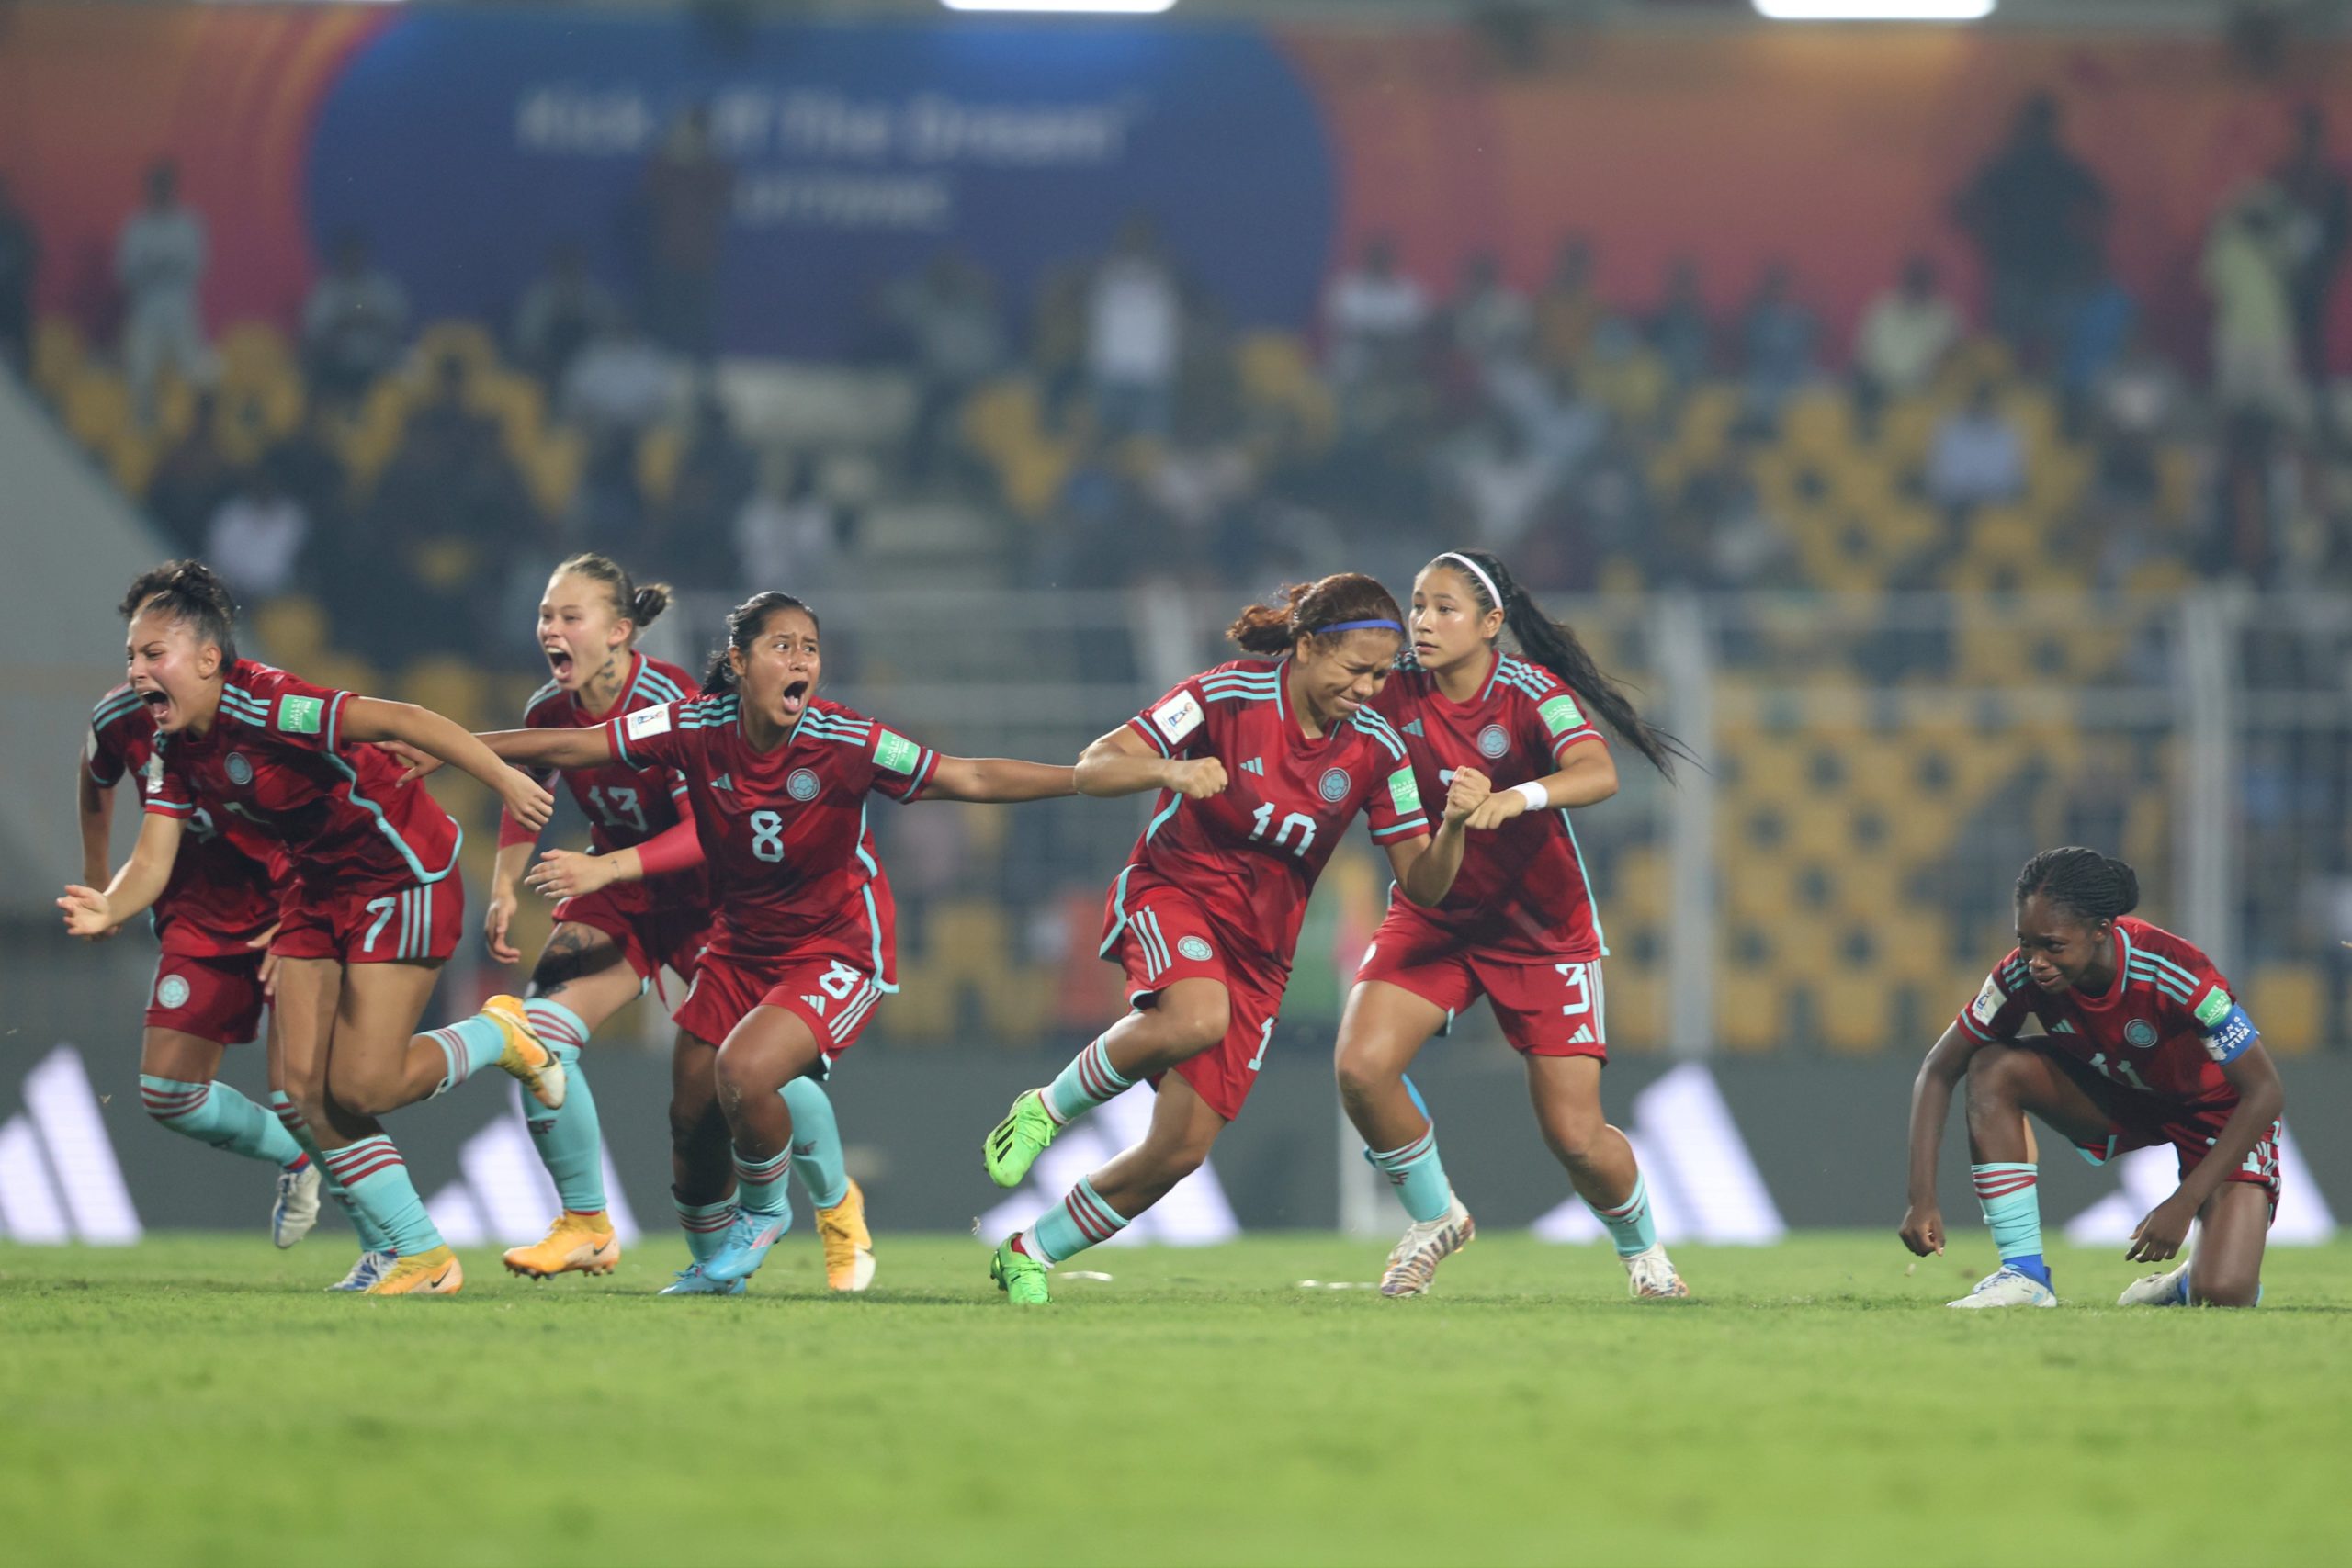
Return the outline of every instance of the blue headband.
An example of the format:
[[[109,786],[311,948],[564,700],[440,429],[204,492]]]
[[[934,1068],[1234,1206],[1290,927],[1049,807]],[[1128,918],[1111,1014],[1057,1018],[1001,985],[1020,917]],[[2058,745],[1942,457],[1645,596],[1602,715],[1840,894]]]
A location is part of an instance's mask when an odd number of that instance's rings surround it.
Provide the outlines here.
[[[1397,621],[1384,618],[1348,621],[1309,629],[1300,634],[1316,636],[1357,629],[1386,629],[1395,631],[1402,635],[1405,629]]]

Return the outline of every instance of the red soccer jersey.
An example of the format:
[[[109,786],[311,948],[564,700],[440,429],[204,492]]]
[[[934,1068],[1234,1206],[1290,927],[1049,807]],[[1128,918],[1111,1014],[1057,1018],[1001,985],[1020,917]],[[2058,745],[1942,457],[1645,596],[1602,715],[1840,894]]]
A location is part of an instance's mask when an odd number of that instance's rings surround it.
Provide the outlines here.
[[[248,942],[276,921],[278,902],[267,867],[242,851],[209,810],[192,811],[169,881],[151,913],[165,953],[205,957],[243,955]],[[160,771],[151,766],[156,753],[154,723],[141,697],[127,685],[115,688],[95,707],[85,765],[95,784],[112,788],[128,773],[138,778],[142,802],[153,790]]]
[[[658,767],[633,768],[616,762],[601,768],[563,773],[563,781],[589,822],[595,851],[604,854],[641,844],[683,820],[690,808],[686,783],[674,771]],[[684,669],[635,653],[616,707],[602,718],[585,712],[576,697],[551,682],[539,689],[525,706],[524,724],[526,728],[589,728],[633,712],[699,696],[699,685]],[[650,896],[663,908],[707,901],[707,880],[700,873],[650,878]],[[502,812],[500,846],[536,841],[536,833]],[[540,783],[551,785],[553,781],[542,772]]]
[[[2084,1064],[2116,1084],[2170,1101],[2197,1106],[2233,1105],[2239,1096],[2220,1067],[2252,1043],[2255,1032],[2229,992],[2226,980],[2200,950],[2152,923],[2126,916],[2114,924],[2116,975],[2104,994],[2094,997],[2070,987],[2052,996],[2033,984],[2020,951],[2012,949],[1957,1021],[1971,1037],[1988,1043],[2014,1041],[2028,1017],[2038,1019],[2043,1032],[2037,1043]]]
[[[627,767],[673,769],[685,776],[717,909],[709,951],[721,957],[757,961],[838,956],[871,975],[882,990],[895,989],[895,907],[865,820],[866,796],[876,791],[902,803],[914,800],[936,766],[936,753],[828,699],[812,700],[784,745],[763,754],[746,739],[735,694],[716,692],[697,699],[651,707],[605,722],[616,758]]]
[[[1164,791],[1113,893],[1102,951],[1111,952],[1133,907],[1157,886],[1173,886],[1193,898],[1227,940],[1228,955],[1265,980],[1277,982],[1288,973],[1306,903],[1321,870],[1354,816],[1367,810],[1373,840],[1384,847],[1430,832],[1403,741],[1369,705],[1319,739],[1306,735],[1283,689],[1285,660],[1245,658],[1184,681],[1128,724],[1162,756],[1220,759],[1229,781],[1222,794],[1202,802]]]
[[[1419,909],[1391,892],[1391,907],[1498,955],[1589,962],[1608,953],[1590,885],[1566,810],[1535,810],[1516,817],[1497,830],[1469,833],[1460,872],[1446,899],[1433,909]],[[1438,690],[1434,676],[1421,671],[1399,671],[1383,687],[1374,704],[1405,741],[1424,799],[1442,801],[1459,768],[1476,767],[1500,790],[1555,773],[1570,745],[1602,739],[1562,681],[1544,668],[1499,652],[1483,689],[1468,703],[1454,703]]]
[[[202,737],[187,731],[158,737],[159,783],[148,795],[147,811],[186,818],[206,809],[284,847],[305,891],[322,894],[440,882],[455,869],[463,834],[456,822],[421,784],[398,783],[404,764],[371,745],[343,743],[338,726],[352,694],[322,688],[277,669],[242,659],[231,668],[215,723]]]

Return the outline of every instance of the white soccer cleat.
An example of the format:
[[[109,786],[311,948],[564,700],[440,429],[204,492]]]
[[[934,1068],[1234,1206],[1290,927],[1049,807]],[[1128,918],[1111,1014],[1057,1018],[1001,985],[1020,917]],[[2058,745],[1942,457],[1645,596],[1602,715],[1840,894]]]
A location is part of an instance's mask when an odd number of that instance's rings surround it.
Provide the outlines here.
[[[280,1170],[277,1178],[276,1193],[271,1213],[271,1236],[277,1248],[289,1248],[303,1239],[314,1226],[319,1217],[322,1175],[318,1162],[307,1159],[300,1171]]]
[[[1629,1273],[1629,1294],[1635,1300],[1687,1298],[1690,1294],[1687,1286],[1680,1279],[1661,1244],[1655,1244],[1642,1252],[1622,1259]]]
[[[2170,1270],[2143,1277],[2126,1288],[2118,1298],[2118,1306],[2142,1306],[2159,1307],[2181,1304],[2185,1297],[2189,1260],[2186,1258]]]
[[[2056,1307],[2059,1303],[2054,1292],[2047,1286],[2006,1265],[1979,1282],[1966,1297],[1946,1303],[1951,1308],[1968,1309],[2018,1307]]]
[[[1476,1235],[1475,1224],[1457,1196],[1452,1200],[1447,1213],[1435,1221],[1413,1223],[1390,1255],[1378,1289],[1383,1296],[1419,1295],[1428,1292],[1436,1267],[1443,1258],[1469,1245]]]
[[[364,1292],[369,1290],[390,1271],[397,1260],[395,1255],[388,1251],[363,1251],[345,1278],[337,1283],[323,1288],[326,1292]]]

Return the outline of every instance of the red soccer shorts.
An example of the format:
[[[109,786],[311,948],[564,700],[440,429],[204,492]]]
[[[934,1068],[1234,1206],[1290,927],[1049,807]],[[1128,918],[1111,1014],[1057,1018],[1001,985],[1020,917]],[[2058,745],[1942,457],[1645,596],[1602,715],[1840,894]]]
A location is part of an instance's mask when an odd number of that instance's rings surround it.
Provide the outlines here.
[[[271,951],[288,959],[336,959],[345,964],[382,962],[440,962],[456,952],[464,920],[465,896],[460,877],[455,872],[438,882],[356,890],[315,892],[298,882],[291,886],[281,912],[281,926]]]
[[[1512,1049],[1529,1055],[1607,1057],[1604,997],[1600,963],[1524,958],[1493,954],[1460,946],[1451,935],[1394,910],[1381,924],[1355,977],[1359,984],[1374,980],[1396,986],[1447,1011],[1446,1031],[1484,995]]]
[[[1138,1010],[1153,1006],[1158,993],[1182,979],[1207,978],[1226,987],[1229,1010],[1227,1032],[1218,1043],[1173,1067],[1215,1111],[1228,1122],[1236,1119],[1256,1082],[1277,1022],[1283,985],[1279,979],[1271,985],[1229,964],[1221,942],[1196,904],[1182,893],[1163,888],[1128,910],[1126,926],[1119,932],[1117,956],[1125,972],[1129,1006]]]
[[[560,901],[551,911],[556,923],[576,923],[603,932],[613,940],[635,972],[645,980],[660,984],[660,969],[665,964],[690,983],[695,976],[697,959],[709,940],[710,910],[697,905],[657,906],[644,882],[614,883],[597,892]]]
[[[741,1021],[759,1007],[778,1007],[802,1020],[819,1044],[826,1066],[854,1044],[885,992],[868,974],[838,958],[751,962],[707,953],[701,960],[689,991],[673,1017],[680,1029],[704,1042],[720,1045]]]
[[[256,952],[243,955],[201,957],[164,954],[159,961],[144,1017],[146,1028],[173,1031],[220,1044],[242,1044],[258,1038],[265,998],[259,973],[264,955]]]
[[[2109,1116],[2109,1129],[2103,1141],[2075,1145],[2092,1165],[2104,1165],[2118,1155],[2143,1147],[2171,1145],[2177,1152],[2179,1175],[2185,1178],[2204,1160],[2233,1111],[2233,1106],[2191,1106],[2173,1103],[2120,1088],[2075,1060],[2051,1054]],[[2281,1190],[2278,1147],[2283,1132],[2277,1121],[2224,1180],[2263,1186],[2274,1218]]]

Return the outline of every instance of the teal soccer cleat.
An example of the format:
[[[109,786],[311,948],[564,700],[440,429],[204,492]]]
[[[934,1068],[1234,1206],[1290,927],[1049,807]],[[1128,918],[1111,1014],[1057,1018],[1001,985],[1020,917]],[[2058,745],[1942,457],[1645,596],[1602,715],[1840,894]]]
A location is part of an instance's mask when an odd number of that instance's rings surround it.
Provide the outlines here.
[[[704,1276],[725,1284],[742,1281],[758,1269],[772,1247],[789,1230],[791,1216],[788,1210],[774,1214],[739,1213],[729,1230],[724,1247],[717,1256],[701,1266]]]

